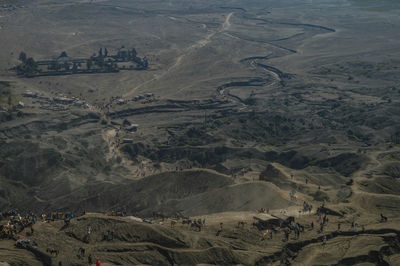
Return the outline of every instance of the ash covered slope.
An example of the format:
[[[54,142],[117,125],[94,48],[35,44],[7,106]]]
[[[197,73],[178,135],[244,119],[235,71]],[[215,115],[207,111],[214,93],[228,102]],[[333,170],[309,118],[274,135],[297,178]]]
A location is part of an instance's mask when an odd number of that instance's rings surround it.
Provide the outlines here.
[[[72,1],[59,5],[52,1],[38,1],[24,6],[17,2],[12,10],[1,8],[4,15],[2,31],[9,38],[1,40],[2,79],[10,81],[14,97],[10,104],[2,100],[2,107],[10,110],[2,112],[0,130],[1,142],[1,178],[13,187],[4,190],[2,203],[15,202],[13,194],[28,187],[29,195],[39,201],[55,200],[102,181],[118,184],[126,178],[139,179],[143,176],[181,167],[211,168],[234,177],[237,183],[256,179],[269,163],[278,163],[286,167],[286,175],[298,171],[303,181],[306,175],[312,184],[341,187],[366,167],[375,150],[393,149],[398,142],[399,104],[398,82],[397,38],[393,37],[390,42],[384,41],[385,36],[391,36],[391,28],[381,28],[379,21],[389,18],[394,25],[399,22],[394,13],[370,13],[357,6],[349,6],[344,3],[312,3],[321,8],[323,16],[310,7],[308,2],[277,1],[245,3],[240,1],[229,1],[222,6],[210,1],[194,1],[189,8],[178,3],[137,3],[133,9],[131,1],[120,1],[116,4],[106,1]],[[3,70],[17,64],[19,51],[24,50],[27,55],[39,59],[51,58],[66,50],[70,56],[86,58],[100,47],[118,51],[123,46],[137,48],[140,54],[149,56],[150,67],[148,71],[127,72],[110,74],[42,77],[32,79],[16,78],[14,72]],[[52,99],[61,95],[76,100],[72,105],[52,104]],[[132,133],[122,129],[125,120],[139,124],[139,132]],[[336,6],[335,12],[345,12],[354,23],[335,19],[331,6]],[[396,165],[386,166],[382,173],[396,176]],[[27,90],[37,93],[39,98],[21,97]],[[371,40],[369,31],[379,31],[383,37]],[[12,110],[21,99],[25,105]],[[147,93],[154,96],[135,101]],[[18,37],[26,33],[23,43]],[[359,45],[369,39],[369,45]],[[357,49],[363,49],[361,58]],[[128,22],[136,27],[127,27]],[[360,39],[348,38],[357,35]],[[335,40],[336,46],[329,45]],[[302,14],[307,11],[307,19]]]
[[[228,213],[219,214],[217,220],[215,216],[201,216],[206,220],[206,224],[199,233],[186,225],[176,224],[172,227],[166,219],[162,225],[160,220],[153,224],[134,221],[129,217],[112,217],[94,213],[90,213],[73,219],[67,227],[60,221],[46,223],[38,222],[35,226],[35,233],[28,238],[39,245],[29,250],[13,248],[14,241],[6,240],[0,241],[0,254],[2,259],[12,263],[28,263],[32,265],[51,265],[60,261],[64,264],[86,265],[89,253],[94,260],[100,259],[104,265],[123,264],[127,265],[150,264],[174,265],[179,264],[191,265],[202,264],[241,265],[290,264],[336,264],[343,265],[364,263],[398,265],[399,238],[398,218],[383,224],[378,223],[372,216],[364,217],[372,220],[362,230],[350,229],[350,221],[345,221],[331,216],[330,223],[342,222],[342,231],[326,226],[324,233],[318,233],[307,225],[313,218],[314,214],[302,216],[296,221],[307,226],[299,240],[291,236],[288,242],[282,241],[282,233],[273,234],[272,239],[262,237],[264,233],[248,225],[237,227],[238,218]],[[45,251],[49,248],[56,250],[60,253],[55,257]],[[223,230],[216,236],[220,220],[224,221]],[[85,248],[85,257],[75,256],[80,255],[79,248]],[[237,213],[246,217],[256,213]],[[322,244],[323,238],[327,238],[326,243]],[[251,222],[250,218],[245,220],[247,222]]]
[[[171,216],[182,209],[185,215],[217,215],[211,229],[200,237],[182,226],[178,232],[164,228],[139,227],[156,238],[149,246],[149,239],[137,238],[144,243],[131,245],[130,241],[138,237],[127,234],[135,225],[122,223],[118,248],[100,242],[102,232],[97,230],[95,240],[87,245],[102,244],[96,252],[104,255],[108,262],[129,263],[152,263],[151,256],[161,263],[264,264],[289,259],[298,264],[396,263],[397,242],[396,219],[399,215],[400,187],[399,175],[400,111],[399,77],[400,63],[398,29],[400,24],[398,10],[386,8],[394,1],[364,1],[361,6],[345,1],[225,1],[223,5],[212,1],[152,1],[65,1],[14,2],[15,8],[1,7],[0,14],[0,41],[0,79],[8,82],[0,82],[0,208],[42,211],[100,211],[122,210],[145,217],[159,211]],[[322,235],[314,232],[299,241],[293,240],[283,247],[280,238],[270,246],[261,240],[262,234],[255,229],[231,230],[221,239],[214,236],[220,222],[236,224],[242,219],[251,223],[254,210],[264,206],[279,214],[287,209],[298,215],[304,200],[318,207],[323,201],[345,214],[342,219],[333,218],[333,227],[328,228],[328,248],[319,248]],[[55,57],[64,51],[74,58],[88,58],[102,47],[114,52],[122,47],[133,48],[149,59],[149,70],[106,74],[18,78],[10,68],[19,63],[18,55],[22,51],[38,60]],[[66,234],[58,223],[41,228],[43,235],[49,230],[54,233],[40,245],[51,245],[59,235],[76,250],[82,244],[82,236],[88,224],[117,226],[115,221],[97,217],[74,224]],[[373,231],[336,233],[336,223],[341,222],[349,228],[353,220]],[[376,220],[381,212],[394,224],[379,224]],[[230,217],[223,211],[248,211]],[[175,245],[172,251],[161,244],[166,241]],[[308,224],[316,218],[311,214],[302,223]],[[65,249],[62,256],[72,251]],[[363,246],[369,240],[373,245]]]
[[[3,91],[12,89],[11,106],[3,99],[0,128],[1,151],[2,206],[27,201],[25,197],[41,203],[56,202],[64,208],[70,203],[75,206],[103,189],[117,191],[122,184],[137,184],[130,180],[183,167],[210,168],[233,177],[235,183],[255,181],[270,163],[280,164],[286,177],[293,173],[301,180],[342,191],[342,187],[360,174],[379,175],[380,190],[394,192],[387,189],[388,175],[397,183],[397,160],[384,157],[376,161],[375,151],[395,150],[399,134],[399,91],[396,85],[398,80],[397,37],[388,43],[381,38],[370,39],[369,31],[378,31],[384,36],[391,36],[391,28],[382,28],[378,22],[388,17],[394,25],[399,22],[394,13],[371,13],[358,6],[349,6],[344,3],[312,3],[321,8],[323,16],[310,7],[308,2],[277,1],[245,3],[240,1],[229,1],[223,5],[205,1],[194,1],[190,7],[172,3],[136,3],[133,9],[131,1],[120,1],[116,4],[106,1],[72,1],[59,5],[52,1],[38,1],[30,4],[14,3],[16,8],[0,10],[5,15],[1,32],[11,38],[1,40],[4,49],[0,51],[2,65],[1,78],[10,82],[1,84]],[[67,50],[70,56],[86,58],[100,47],[118,51],[123,46],[136,48],[143,55],[149,56],[150,70],[109,74],[42,77],[32,79],[16,78],[14,72],[4,70],[18,63],[18,55],[21,50],[38,59],[50,58]],[[296,190],[314,195],[315,191],[270,175],[262,179],[274,183],[287,191]],[[165,194],[162,206],[190,207]],[[336,6],[335,12],[345,12],[354,23],[337,20],[331,6]],[[73,104],[54,104],[52,99],[61,97],[75,99]],[[137,133],[126,131],[125,121],[140,125]],[[118,205],[88,202],[88,207],[100,208]],[[253,185],[243,185],[243,190],[263,194]],[[37,94],[38,98],[21,97],[27,90]],[[191,195],[192,206],[204,200]],[[365,170],[369,163],[379,168],[375,171]],[[226,184],[226,189],[234,194],[236,187]],[[21,99],[25,106],[13,108]],[[18,37],[26,33],[23,43]],[[363,180],[363,188],[371,182]],[[143,99],[146,92],[153,96]],[[369,45],[359,45],[369,39]],[[361,58],[357,49],[363,49]],[[370,186],[366,190],[379,190]],[[126,26],[127,21],[136,27]],[[357,35],[360,39],[348,38]]]

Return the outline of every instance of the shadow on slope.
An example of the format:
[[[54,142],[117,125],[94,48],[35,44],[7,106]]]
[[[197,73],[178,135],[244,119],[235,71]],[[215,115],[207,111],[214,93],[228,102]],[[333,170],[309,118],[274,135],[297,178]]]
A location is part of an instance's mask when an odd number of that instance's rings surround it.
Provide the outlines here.
[[[160,211],[168,215],[172,215],[181,210],[190,215],[200,215],[217,212],[235,210],[254,210],[263,206],[269,208],[287,207],[288,203],[271,184],[247,183],[235,185],[230,177],[206,170],[192,170],[179,172],[169,172],[147,177],[137,181],[127,180],[117,184],[103,182],[89,183],[84,187],[76,190],[70,194],[51,201],[45,208],[49,210],[80,210],[99,211],[122,210],[144,217],[150,217],[154,211]]]

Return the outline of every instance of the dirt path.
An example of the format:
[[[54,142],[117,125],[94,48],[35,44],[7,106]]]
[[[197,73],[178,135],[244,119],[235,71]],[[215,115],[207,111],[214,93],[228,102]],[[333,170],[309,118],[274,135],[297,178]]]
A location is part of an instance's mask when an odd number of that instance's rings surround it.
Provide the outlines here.
[[[107,144],[109,149],[109,156],[111,156],[111,157],[115,154],[116,148],[116,144],[117,140],[116,136],[117,132],[116,129],[110,129],[103,131],[102,135],[103,139]],[[111,158],[106,158],[109,159]]]
[[[230,20],[234,12],[230,12],[226,17],[224,21],[219,29],[206,35],[204,38],[197,41],[193,44],[182,51],[181,55],[178,56],[173,64],[166,69],[163,73],[157,75],[153,78],[137,86],[132,89],[127,93],[122,96],[124,97],[130,97],[134,95],[137,90],[146,85],[150,83],[161,79],[178,67],[181,66],[187,56],[196,50],[205,46],[209,44],[214,36],[223,32],[224,31],[228,30],[231,26]]]
[[[229,13],[224,22],[222,26],[222,31],[224,30],[228,30],[231,26],[230,20],[232,15],[233,15],[233,12]]]

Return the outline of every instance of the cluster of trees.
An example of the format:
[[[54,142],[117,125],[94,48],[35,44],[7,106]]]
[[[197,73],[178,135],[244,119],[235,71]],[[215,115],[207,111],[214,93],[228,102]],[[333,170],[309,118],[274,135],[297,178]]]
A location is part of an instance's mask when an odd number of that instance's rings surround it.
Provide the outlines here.
[[[86,61],[86,66],[87,70],[89,70],[93,69],[93,66],[96,66],[100,68],[101,69],[106,70],[112,72],[117,71],[119,70],[118,65],[114,62],[110,61],[108,62],[104,60],[104,57],[92,57]]]
[[[31,57],[28,58],[25,52],[21,52],[19,56],[19,59],[21,62],[16,68],[18,74],[22,75],[23,74],[33,74],[39,72],[38,66],[35,60]]]
[[[61,53],[57,60],[41,61],[37,62],[31,57],[28,58],[25,52],[21,52],[19,56],[20,64],[15,69],[18,75],[33,76],[39,73],[47,75],[56,72],[78,73],[107,72],[118,72],[119,70],[118,62],[134,62],[142,69],[146,69],[148,66],[148,62],[146,58],[139,58],[135,49],[120,50],[125,47],[121,47],[116,55],[110,55],[107,48],[100,48],[97,54],[93,54],[89,59],[70,59],[65,51]],[[47,65],[47,70],[49,71],[42,72],[38,65],[42,66]],[[136,69],[133,65],[128,68],[131,69]],[[83,63],[86,67],[86,69],[81,67]],[[121,69],[127,69],[124,65]]]
[[[103,57],[103,49],[101,48],[100,48],[98,53],[99,57]],[[104,57],[107,57],[108,56],[108,52],[107,48],[104,48],[104,53]]]

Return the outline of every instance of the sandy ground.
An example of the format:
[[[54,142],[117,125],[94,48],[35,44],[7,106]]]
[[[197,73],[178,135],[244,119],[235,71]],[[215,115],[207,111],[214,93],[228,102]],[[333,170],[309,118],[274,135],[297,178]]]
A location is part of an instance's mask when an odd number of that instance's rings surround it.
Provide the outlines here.
[[[19,265],[48,265],[63,261],[64,265],[85,265],[88,260],[76,257],[79,246],[109,265],[160,264],[196,265],[207,264],[276,265],[288,263],[295,265],[399,265],[399,243],[400,183],[399,78],[400,62],[398,29],[400,25],[398,5],[392,1],[289,1],[226,1],[222,4],[214,1],[140,1],[26,1],[9,1],[13,8],[0,7],[0,71],[0,207],[4,211],[15,206],[24,211],[48,212],[55,211],[93,212],[74,221],[64,229],[62,221],[37,224],[35,235],[29,238],[38,242],[38,252],[13,248],[12,240],[0,240],[0,260]],[[149,70],[89,75],[76,75],[29,78],[17,77],[11,68],[18,64],[18,55],[22,51],[38,60],[55,58],[65,50],[72,58],[87,58],[104,46],[114,53],[123,46],[136,49],[139,56],[149,58]],[[261,207],[282,218],[292,216],[306,227],[298,240],[291,233],[289,242],[283,242],[283,232],[279,231],[271,240],[261,240],[264,233],[251,226]],[[100,214],[111,211],[126,211],[131,215],[149,218],[153,212],[160,212],[171,218],[179,211],[192,218],[206,219],[206,225],[199,233],[180,223],[171,228],[170,218],[162,224],[149,224]],[[317,215],[300,212],[304,201],[313,205],[313,211],[322,204],[340,213],[343,217],[329,216],[329,223],[323,234],[309,229],[310,223],[318,219]],[[53,97],[74,97],[74,104],[54,104]],[[106,229],[117,229],[116,239],[110,241],[102,241]],[[61,253],[52,259],[45,251],[47,247],[56,247]],[[130,132],[123,123],[139,124],[137,132]],[[134,96],[152,92],[151,99],[134,100]],[[388,223],[378,223],[381,212],[389,218]],[[93,228],[93,238],[86,239],[88,225]],[[28,90],[38,94],[36,98],[22,96]],[[224,223],[222,234],[216,236],[220,223]],[[243,228],[236,227],[239,221],[247,222]],[[352,222],[358,223],[357,231],[350,227]],[[336,232],[339,221],[343,232]]]

